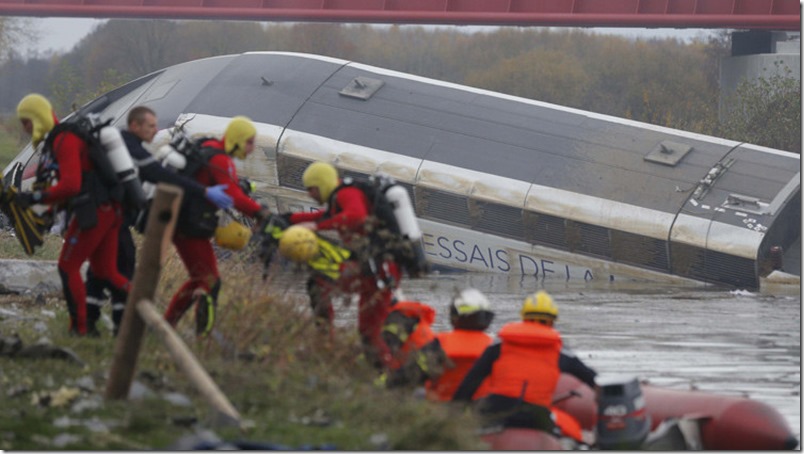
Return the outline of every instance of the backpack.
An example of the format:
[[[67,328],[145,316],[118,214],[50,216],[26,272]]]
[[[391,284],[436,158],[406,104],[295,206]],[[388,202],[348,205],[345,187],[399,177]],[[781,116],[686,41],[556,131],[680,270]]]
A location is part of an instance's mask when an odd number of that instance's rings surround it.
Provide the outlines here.
[[[187,136],[183,129],[176,128],[173,133],[171,140],[168,146],[170,151],[163,153],[162,160],[163,164],[173,169],[182,175],[189,177],[193,177],[202,167],[206,166],[209,160],[215,155],[224,152],[222,151],[200,146],[205,142],[214,139],[214,137],[204,137],[193,139]],[[176,160],[170,156],[171,151],[175,153],[181,158]]]
[[[389,255],[411,278],[420,277],[429,270],[421,242],[421,233],[407,190],[389,176],[382,174],[377,174],[365,180],[348,177],[343,179],[343,186],[352,186],[361,190],[366,196],[370,204],[372,221],[367,225],[370,247],[369,256],[376,260],[381,260]]]
[[[96,171],[96,175],[104,187],[109,191],[106,197],[101,197],[104,201],[110,197],[115,200],[122,201],[122,187],[100,141],[99,134],[100,129],[110,125],[111,121],[99,122],[95,119],[87,116],[80,116],[69,122],[62,122],[54,126],[46,137],[44,145],[44,153],[52,153],[55,138],[65,131],[77,136],[86,143],[89,156]]]
[[[63,132],[70,132],[86,143],[89,158],[93,165],[94,171],[82,173],[82,187],[79,195],[72,200],[70,208],[79,218],[79,224],[84,228],[91,228],[94,224],[94,209],[100,204],[113,200],[120,202],[129,210],[138,210],[145,206],[145,198],[135,165],[122,138],[118,129],[110,125],[111,119],[104,121],[95,113],[85,115],[77,115],[74,119],[57,124],[49,133],[44,143],[43,156],[52,154],[55,139]],[[42,179],[51,178],[53,173],[42,168]]]
[[[197,172],[208,165],[210,159],[214,156],[225,152],[209,147],[202,147],[203,143],[213,138],[205,137],[194,140],[189,138],[182,129],[178,128],[174,132],[169,147],[184,159],[169,159],[167,155],[162,162],[188,178],[193,178]],[[188,237],[212,238],[219,223],[218,208],[205,200],[191,197],[183,197],[177,223],[177,230]],[[167,164],[172,162],[178,164]]]

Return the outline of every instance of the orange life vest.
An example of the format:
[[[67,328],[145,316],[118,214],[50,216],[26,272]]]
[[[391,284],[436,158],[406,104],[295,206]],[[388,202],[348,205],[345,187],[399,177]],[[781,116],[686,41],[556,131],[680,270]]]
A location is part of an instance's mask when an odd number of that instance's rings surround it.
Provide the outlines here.
[[[559,360],[562,343],[559,333],[551,327],[535,322],[517,322],[504,325],[497,335],[501,339],[500,356],[494,363],[489,379],[489,393],[523,400],[531,404],[549,407],[560,375]]]
[[[436,382],[428,384],[428,397],[434,400],[449,401],[465,376],[474,363],[488,346],[493,342],[493,338],[482,331],[454,329],[454,331],[435,334],[448,358],[454,363],[454,367],[446,369]],[[488,393],[488,380],[484,380],[472,398],[477,399],[484,396]]]
[[[557,407],[551,407],[551,411],[555,417],[555,423],[559,428],[564,436],[572,438],[579,442],[584,442],[580,424],[573,416]]]
[[[418,323],[413,331],[403,343],[401,349],[401,354],[392,362],[391,369],[399,368],[410,352],[418,350],[436,339],[431,327],[435,319],[436,313],[433,308],[425,304],[419,302],[401,301],[392,306],[391,312],[398,312],[407,317],[411,318],[418,319]]]

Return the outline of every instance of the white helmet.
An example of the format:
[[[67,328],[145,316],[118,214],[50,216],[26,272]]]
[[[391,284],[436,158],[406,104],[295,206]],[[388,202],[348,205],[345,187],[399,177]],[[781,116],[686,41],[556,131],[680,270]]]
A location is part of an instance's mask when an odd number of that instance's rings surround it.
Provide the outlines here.
[[[458,329],[479,330],[481,331],[487,329],[491,322],[494,315],[491,311],[491,304],[484,294],[478,290],[473,288],[469,288],[458,292],[454,298],[450,307],[450,319],[453,327]]]

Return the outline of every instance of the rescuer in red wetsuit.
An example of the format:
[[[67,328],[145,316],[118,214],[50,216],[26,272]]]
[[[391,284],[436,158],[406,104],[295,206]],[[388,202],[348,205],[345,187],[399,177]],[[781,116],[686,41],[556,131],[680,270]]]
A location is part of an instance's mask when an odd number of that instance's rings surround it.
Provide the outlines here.
[[[25,131],[31,135],[33,147],[43,146],[38,171],[39,189],[18,194],[15,202],[21,206],[40,204],[67,206],[70,217],[58,263],[58,269],[70,318],[69,332],[81,336],[87,335],[87,317],[86,290],[80,271],[82,264],[88,260],[97,277],[108,282],[115,297],[125,300],[130,286],[128,279],[119,273],[117,266],[118,233],[122,220],[121,203],[111,195],[112,188],[106,187],[98,176],[98,170],[90,158],[87,143],[71,131],[53,131],[60,124],[49,101],[39,94],[29,94],[22,99],[17,107],[17,114]],[[53,180],[45,181],[44,175],[54,176],[58,183],[51,185]],[[51,171],[55,167],[55,176]]]
[[[470,288],[461,291],[454,297],[450,309],[450,322],[454,330],[435,334],[442,348],[452,363],[452,367],[447,367],[438,379],[430,382],[428,386],[428,397],[433,400],[446,401],[451,400],[453,395],[466,374],[488,346],[492,344],[493,338],[485,332],[492,322],[494,315],[490,310],[491,306],[485,295],[476,289]],[[484,380],[475,393],[472,398],[477,399],[484,396],[488,393],[488,380]]]
[[[453,396],[453,400],[469,402],[484,379],[488,378],[488,395],[478,401],[479,412],[492,424],[501,424],[506,427],[520,427],[538,429],[557,434],[555,422],[550,410],[555,389],[561,372],[570,373],[594,389],[596,373],[585,365],[575,356],[562,351],[561,335],[552,327],[559,312],[551,297],[543,290],[525,298],[521,311],[522,321],[505,324],[498,333],[501,342],[488,347],[471,368]]]
[[[314,230],[337,230],[346,248],[353,252],[352,257],[340,264],[340,277],[334,280],[322,273],[313,273],[307,285],[314,314],[318,319],[331,326],[334,317],[332,299],[335,292],[359,293],[358,328],[369,361],[378,367],[389,366],[391,358],[388,348],[380,334],[383,323],[389,311],[393,290],[399,285],[400,273],[397,264],[392,260],[385,260],[373,267],[368,262],[375,259],[367,252],[368,236],[364,226],[372,210],[370,202],[364,192],[355,186],[344,185],[333,165],[323,162],[314,162],[307,167],[301,179],[309,195],[320,204],[326,204],[324,209],[308,213],[300,212],[286,215],[292,224],[303,223]]]
[[[192,193],[206,198],[220,208],[229,208],[233,201],[225,192],[225,185],[209,187],[203,186],[194,180],[171,171],[164,167],[144,148],[143,143],[151,143],[158,130],[156,112],[145,106],[135,106],[129,113],[127,119],[127,129],[120,132],[138,172],[141,180],[154,183],[163,182],[181,187],[188,198]],[[124,214],[122,224],[119,230],[117,268],[129,280],[133,279],[136,263],[136,247],[130,230],[139,212],[130,209]],[[91,267],[87,271],[86,279],[88,326],[89,334],[99,336],[99,332],[96,325],[101,315],[101,307],[105,297],[106,282],[97,278]],[[114,335],[118,333],[126,303],[125,299],[113,298],[111,302]]]
[[[189,278],[174,295],[164,315],[165,320],[175,327],[183,314],[196,303],[196,332],[200,335],[208,334],[212,330],[221,283],[211,239],[217,226],[217,207],[203,197],[187,193],[182,203],[173,242],[189,274]],[[256,129],[251,120],[243,116],[233,117],[228,125],[221,140],[211,139],[202,143],[200,152],[206,161],[192,176],[205,187],[227,184],[226,193],[234,200],[234,208],[248,216],[262,219],[268,216],[268,210],[242,192],[232,158],[245,159],[255,148]]]

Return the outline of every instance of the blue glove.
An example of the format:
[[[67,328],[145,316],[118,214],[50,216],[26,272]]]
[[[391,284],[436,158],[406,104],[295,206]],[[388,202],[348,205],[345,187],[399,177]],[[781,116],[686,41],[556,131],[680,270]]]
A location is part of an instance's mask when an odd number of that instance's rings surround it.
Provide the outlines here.
[[[233,205],[233,199],[225,191],[229,184],[222,184],[214,186],[207,187],[205,193],[206,198],[220,209],[230,209]]]

